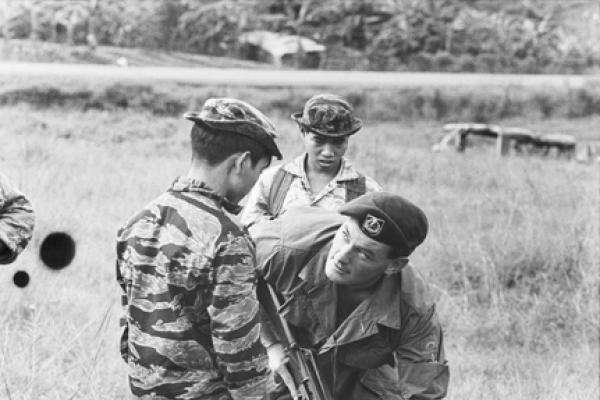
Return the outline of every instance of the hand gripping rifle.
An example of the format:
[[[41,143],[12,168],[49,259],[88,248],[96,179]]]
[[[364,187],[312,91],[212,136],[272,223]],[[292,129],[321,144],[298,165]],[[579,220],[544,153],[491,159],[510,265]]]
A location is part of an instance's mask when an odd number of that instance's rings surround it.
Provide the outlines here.
[[[287,350],[292,365],[298,368],[290,367],[297,389],[299,395],[298,400],[333,400],[333,398],[324,386],[316,364],[314,353],[309,349],[300,347],[297,343],[286,320],[279,313],[282,307],[275,291],[267,282],[266,285],[270,299],[277,315],[288,345]]]

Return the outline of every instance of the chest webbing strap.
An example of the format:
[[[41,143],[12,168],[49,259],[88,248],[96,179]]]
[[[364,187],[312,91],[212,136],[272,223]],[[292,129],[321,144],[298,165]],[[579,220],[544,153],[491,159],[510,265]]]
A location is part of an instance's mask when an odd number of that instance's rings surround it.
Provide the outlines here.
[[[283,205],[284,200],[291,185],[293,179],[293,175],[282,168],[279,168],[276,173],[269,191],[268,206],[270,213],[273,217],[277,217],[280,213]]]

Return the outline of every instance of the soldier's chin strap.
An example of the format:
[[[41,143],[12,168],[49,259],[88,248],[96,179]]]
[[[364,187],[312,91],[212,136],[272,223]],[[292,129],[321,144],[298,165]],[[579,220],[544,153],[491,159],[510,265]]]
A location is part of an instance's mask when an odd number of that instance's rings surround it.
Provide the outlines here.
[[[48,267],[54,270],[59,270],[69,265],[72,261],[76,252],[76,245],[74,239],[67,232],[52,232],[45,237],[40,247],[39,256],[42,262]]]

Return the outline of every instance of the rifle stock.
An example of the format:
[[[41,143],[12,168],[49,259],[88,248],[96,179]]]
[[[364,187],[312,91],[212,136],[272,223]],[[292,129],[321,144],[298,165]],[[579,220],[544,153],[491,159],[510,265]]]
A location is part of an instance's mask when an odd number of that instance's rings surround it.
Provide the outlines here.
[[[333,398],[324,385],[318,369],[313,351],[309,349],[300,347],[295,339],[288,323],[279,313],[281,306],[278,296],[270,284],[265,282],[269,295],[271,301],[277,315],[287,343],[288,356],[295,361],[294,364],[298,366],[297,370],[291,371],[293,375],[300,396],[298,400],[333,400]]]

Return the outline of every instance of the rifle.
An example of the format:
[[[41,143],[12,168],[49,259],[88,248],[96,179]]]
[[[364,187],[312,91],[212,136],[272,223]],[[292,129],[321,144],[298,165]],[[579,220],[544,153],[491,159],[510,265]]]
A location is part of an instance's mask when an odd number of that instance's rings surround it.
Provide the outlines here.
[[[299,395],[298,400],[333,400],[333,398],[324,385],[316,364],[315,357],[313,351],[309,349],[300,347],[296,341],[286,320],[279,313],[281,306],[278,296],[270,284],[265,282],[272,303],[279,318],[280,323],[288,345],[287,351],[290,358],[294,360],[296,365],[298,365],[298,369],[291,371],[295,381]]]

